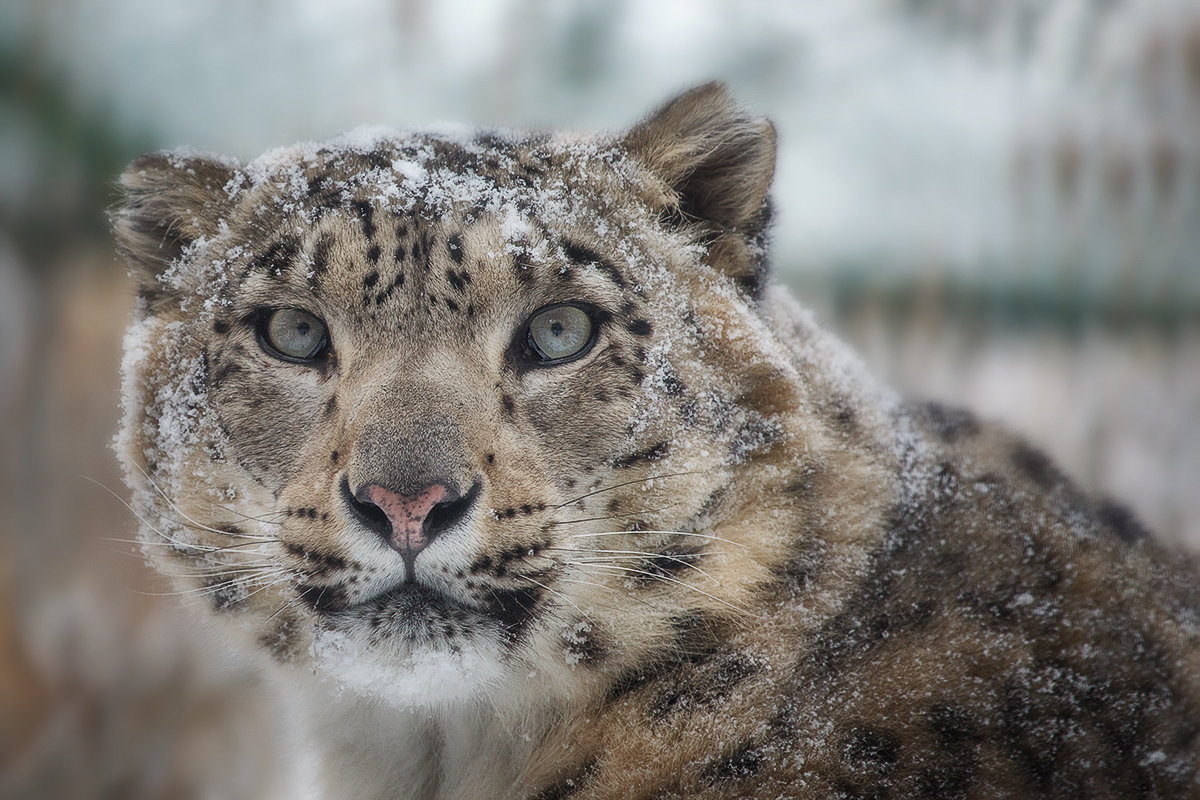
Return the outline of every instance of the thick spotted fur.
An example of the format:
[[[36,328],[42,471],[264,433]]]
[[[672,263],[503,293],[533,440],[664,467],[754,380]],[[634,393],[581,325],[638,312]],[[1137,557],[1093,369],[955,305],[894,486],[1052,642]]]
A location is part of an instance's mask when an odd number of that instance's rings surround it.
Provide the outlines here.
[[[1176,798],[1200,796],[1200,591],[1194,564],[1159,547],[1124,509],[1083,493],[1034,447],[958,409],[904,403],[882,388],[768,276],[764,249],[775,132],[712,84],[684,94],[623,135],[359,131],[335,142],[276,150],[249,164],[189,153],[150,154],[128,168],[114,229],[142,298],[126,344],[123,430],[118,441],[148,554],[262,659],[307,716],[322,789],[330,797],[511,798]],[[359,485],[418,486],[437,481],[457,488],[456,520],[414,557],[379,536],[354,492]],[[525,326],[537,310],[563,302],[589,308],[596,338],[581,358],[547,365],[529,362]],[[323,357],[297,364],[263,344],[262,318],[278,308],[303,309],[329,328]]]

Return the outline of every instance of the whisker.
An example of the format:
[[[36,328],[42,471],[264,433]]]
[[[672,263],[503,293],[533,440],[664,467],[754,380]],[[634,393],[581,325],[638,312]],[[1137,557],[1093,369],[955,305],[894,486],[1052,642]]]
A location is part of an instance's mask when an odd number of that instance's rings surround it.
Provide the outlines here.
[[[624,561],[645,560],[646,558],[665,559],[681,565],[698,573],[720,587],[721,582],[703,569],[680,557],[662,553],[654,554],[636,554],[608,556],[592,559],[587,558],[581,559],[573,559],[568,563],[604,565],[616,561]]]
[[[85,475],[76,476],[92,483],[110,494],[119,502],[141,523],[167,541],[180,548],[205,552],[214,552],[206,545],[182,541],[167,534],[152,524],[135,509],[131,504],[109,487],[100,482]],[[198,523],[183,515],[191,525],[175,520],[183,527],[195,530],[202,530],[238,538],[250,540],[254,543],[269,542],[276,541],[276,537],[268,536],[262,536],[244,533],[236,534],[226,531],[221,531]]]
[[[164,592],[147,592],[139,590],[133,590],[135,594],[153,597],[200,597],[213,594],[230,587],[238,585],[253,585],[264,579],[277,580],[284,576],[265,574],[259,578],[236,578],[207,586]],[[177,576],[181,578],[190,576]]]
[[[646,571],[615,565],[604,565],[598,564],[591,567],[595,568],[604,569],[626,574],[630,573],[643,575],[658,581],[673,583],[702,595],[740,613],[756,618],[763,618],[763,615],[754,614],[749,608],[739,605],[698,588],[686,582],[667,576],[660,575]]]
[[[577,604],[564,593],[552,587],[546,585],[528,576],[519,574],[513,575],[522,580],[530,582],[548,592],[552,595],[560,598],[565,601],[573,607],[589,622],[595,624],[594,620]]]
[[[210,506],[240,517],[248,521],[271,525],[277,525],[276,519],[284,515],[284,511],[273,511],[261,516],[250,515],[233,507],[209,501]],[[165,501],[172,509],[181,516],[187,518],[184,512],[176,506],[161,486],[152,478],[148,472],[141,468],[137,464],[133,464],[133,468],[137,470],[153,489],[157,495]],[[214,533],[228,533],[228,531],[214,531]],[[193,518],[189,521],[198,524]]]
[[[654,480],[693,474],[699,474],[700,471],[693,470],[654,475],[638,479],[634,479],[622,482],[581,495],[573,499],[557,505],[550,506],[551,509],[559,509],[579,502],[590,497],[627,486],[639,483],[647,483]]]
[[[589,586],[602,589],[610,593],[616,592],[618,588],[610,585],[563,576],[557,580],[566,583]],[[621,594],[619,598],[621,601],[632,600],[641,604],[655,611],[660,611],[659,607],[641,598],[625,594]]]
[[[553,526],[576,524],[587,522],[613,520],[652,514],[660,513],[680,504],[678,503],[673,503],[658,509],[646,509],[636,510],[628,513],[571,520],[558,520],[547,523]]]
[[[239,576],[259,576],[277,573],[282,574],[286,570],[267,564],[229,569],[196,570],[185,572],[181,572],[158,570],[159,574],[169,577],[185,579],[208,578],[230,576],[230,580],[243,580]]]
[[[290,600],[286,600],[279,608],[268,617],[264,621],[269,622],[286,610],[301,602],[301,598],[298,595]]]
[[[624,531],[614,531],[572,534],[568,538],[576,538],[610,536],[620,536],[636,534],[652,534],[682,536],[700,538],[709,541],[718,541],[745,548],[746,544],[721,537],[693,532],[664,530],[628,530]]]
[[[167,504],[170,509],[193,526],[203,530],[218,534],[230,536],[237,536],[245,538],[254,538],[254,534],[236,534],[207,526],[194,519],[182,510],[158,485],[145,471],[135,465],[163,501]],[[272,537],[258,537],[266,540]],[[229,513],[240,513],[233,510]],[[279,524],[271,522],[266,524]],[[221,507],[219,504],[212,504]]]
[[[261,547],[263,542],[256,541],[246,542],[215,547],[206,545],[178,543],[169,541],[161,542],[107,537],[103,537],[99,540],[112,543],[127,544],[143,547],[184,548],[191,550],[195,550],[197,554],[213,554],[245,548]],[[273,557],[271,553],[251,553],[269,558]],[[135,552],[130,555],[137,555]]]
[[[247,594],[244,599],[248,599],[261,592],[279,585],[285,583],[286,575],[278,577],[272,581]],[[268,620],[273,618],[273,614]]]
[[[276,511],[261,515],[249,515],[237,509],[221,504],[209,501],[212,508],[219,509],[228,513],[236,515],[242,519],[242,520],[265,524],[280,524],[276,520],[287,513],[282,510]]]
[[[173,546],[183,550],[190,550],[202,553],[206,552],[209,546],[191,542],[185,542],[169,535],[148,521],[130,504],[108,487],[86,476],[80,475],[80,477],[93,483],[111,494],[143,525]],[[244,537],[264,541],[275,541],[269,537],[252,537]],[[162,543],[145,542],[140,544],[160,544]],[[180,524],[184,527],[191,527],[184,525]]]

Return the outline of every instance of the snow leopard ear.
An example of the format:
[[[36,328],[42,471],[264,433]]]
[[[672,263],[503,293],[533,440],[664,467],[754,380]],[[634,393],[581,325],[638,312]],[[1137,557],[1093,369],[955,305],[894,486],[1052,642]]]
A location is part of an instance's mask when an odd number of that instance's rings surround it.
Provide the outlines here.
[[[183,255],[186,249],[202,238],[213,235],[232,206],[232,192],[227,190],[238,173],[236,162],[210,157],[161,152],[142,156],[132,162],[119,179],[124,199],[111,217],[118,251],[128,264],[139,285],[139,294],[153,301],[169,292],[158,279],[164,270]]]
[[[690,90],[669,101],[626,134],[624,141],[626,148],[674,191],[679,212],[687,220],[701,220],[722,229],[746,233],[748,227],[761,226],[761,217],[774,170],[775,156],[775,133],[773,125],[767,119],[750,115],[734,101],[724,83],[714,82]]]
[[[737,281],[753,298],[759,296],[766,278],[766,265],[761,240],[770,216],[768,193],[775,166],[775,129],[768,119],[752,116],[734,101],[725,85],[716,81],[693,89],[666,103],[625,135],[623,142],[628,152],[664,182],[667,196],[662,199],[665,219],[691,231],[707,245],[710,265]]]

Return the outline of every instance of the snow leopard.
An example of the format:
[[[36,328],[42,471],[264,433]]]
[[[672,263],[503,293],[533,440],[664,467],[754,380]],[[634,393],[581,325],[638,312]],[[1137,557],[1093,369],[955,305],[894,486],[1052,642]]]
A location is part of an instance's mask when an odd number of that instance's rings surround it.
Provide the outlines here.
[[[767,258],[776,129],[714,83],[682,93],[621,134],[436,128],[404,132],[364,127],[330,141],[284,147],[247,162],[180,149],[139,157],[120,178],[124,198],[113,214],[116,244],[137,285],[137,312],[125,339],[122,426],[116,442],[147,557],[277,682],[297,725],[297,773],[317,796],[368,798],[1118,798],[1200,797],[1200,575],[1195,560],[1159,545],[1122,505],[1084,491],[1032,444],[962,409],[903,399],[880,382],[772,276]]]

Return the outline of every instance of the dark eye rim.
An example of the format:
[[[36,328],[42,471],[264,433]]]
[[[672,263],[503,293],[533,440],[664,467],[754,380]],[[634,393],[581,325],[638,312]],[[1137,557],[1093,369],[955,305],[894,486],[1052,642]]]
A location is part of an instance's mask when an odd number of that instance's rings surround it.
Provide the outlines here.
[[[324,363],[330,354],[331,346],[327,324],[321,316],[306,309],[292,306],[268,307],[257,309],[253,315],[253,322],[259,346],[267,355],[284,362],[306,366],[315,366]],[[270,319],[276,313],[290,310],[309,315],[320,322],[324,330],[321,341],[308,357],[296,357],[283,353],[271,344],[267,330]]]
[[[520,366],[527,369],[537,369],[557,366],[582,359],[592,351],[598,339],[602,327],[609,317],[609,313],[592,304],[578,301],[565,301],[552,303],[540,307],[528,315],[510,350],[510,358]],[[591,324],[591,334],[587,343],[577,352],[569,356],[555,359],[547,359],[537,347],[532,337],[531,324],[534,318],[543,313],[562,307],[571,307],[586,313]]]

